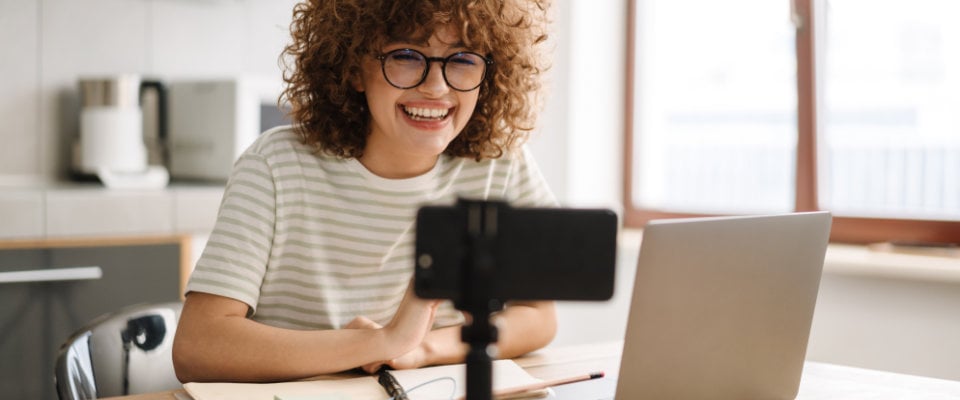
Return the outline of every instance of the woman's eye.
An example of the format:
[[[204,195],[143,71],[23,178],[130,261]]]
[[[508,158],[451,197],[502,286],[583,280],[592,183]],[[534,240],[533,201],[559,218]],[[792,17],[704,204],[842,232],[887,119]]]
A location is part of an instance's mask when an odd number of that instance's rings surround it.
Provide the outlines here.
[[[476,56],[465,54],[458,54],[449,58],[449,63],[465,66],[477,65],[480,61]]]
[[[414,52],[408,51],[401,51],[397,52],[391,53],[390,58],[395,61],[404,62],[419,62],[423,60],[423,57],[418,54]]]

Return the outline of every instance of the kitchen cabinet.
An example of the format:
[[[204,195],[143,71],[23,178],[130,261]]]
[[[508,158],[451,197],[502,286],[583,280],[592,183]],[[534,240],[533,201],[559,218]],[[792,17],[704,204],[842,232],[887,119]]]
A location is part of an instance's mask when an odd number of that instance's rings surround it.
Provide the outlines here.
[[[57,399],[52,369],[58,349],[69,335],[96,317],[131,304],[180,300],[183,287],[190,270],[190,240],[188,236],[166,236],[162,237],[103,239],[68,239],[25,241],[0,241],[0,387],[4,389],[3,397],[14,399]]]

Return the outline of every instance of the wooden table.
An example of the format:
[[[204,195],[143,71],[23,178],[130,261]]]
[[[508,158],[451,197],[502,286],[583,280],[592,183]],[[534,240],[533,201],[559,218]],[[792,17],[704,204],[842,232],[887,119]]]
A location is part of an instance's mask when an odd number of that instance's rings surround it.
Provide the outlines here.
[[[807,361],[805,365],[797,400],[869,399],[873,400],[896,399],[922,400],[927,399],[960,399],[960,381],[946,380]],[[604,342],[593,344],[548,348],[514,360],[534,377],[546,380],[564,377],[591,371],[605,371],[608,377],[617,378],[623,342]],[[183,389],[172,391],[117,397],[112,399],[135,400],[190,400],[189,396]],[[597,399],[610,397],[611,393],[596,393]]]

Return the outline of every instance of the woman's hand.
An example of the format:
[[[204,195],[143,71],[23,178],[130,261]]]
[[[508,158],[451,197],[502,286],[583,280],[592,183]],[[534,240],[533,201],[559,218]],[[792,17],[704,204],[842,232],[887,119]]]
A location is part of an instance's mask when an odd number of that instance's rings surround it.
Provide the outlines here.
[[[364,371],[371,374],[377,372],[382,366],[386,365],[393,369],[411,369],[420,367],[426,365],[425,345],[422,343],[413,350],[394,359],[378,361],[361,366]],[[382,329],[381,325],[363,316],[358,316],[344,327],[347,329]]]
[[[398,349],[399,353],[396,357],[367,364],[361,367],[368,373],[375,373],[383,364],[395,369],[403,369],[416,368],[423,365],[427,362],[425,348],[423,340],[432,327],[434,318],[440,301],[420,299],[413,294],[412,281],[397,311],[392,320],[385,327],[363,316],[358,316],[345,326],[346,329],[383,329],[392,348]]]
[[[382,328],[387,332],[388,342],[398,351],[394,356],[399,356],[412,350],[420,344],[426,334],[431,330],[437,309],[440,304],[440,300],[427,300],[417,297],[413,290],[413,284],[412,279],[394,317]]]

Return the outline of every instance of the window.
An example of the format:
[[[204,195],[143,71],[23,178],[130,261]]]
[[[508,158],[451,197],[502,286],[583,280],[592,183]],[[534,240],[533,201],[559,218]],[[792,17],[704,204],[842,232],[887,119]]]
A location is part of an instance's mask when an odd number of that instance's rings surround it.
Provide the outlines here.
[[[625,166],[625,213],[627,225],[639,226],[653,218],[700,215],[769,213],[823,209],[834,213],[833,241],[845,242],[915,241],[960,243],[960,110],[960,27],[949,19],[960,12],[960,1],[939,0],[786,0],[634,0],[630,2],[627,130]]]

